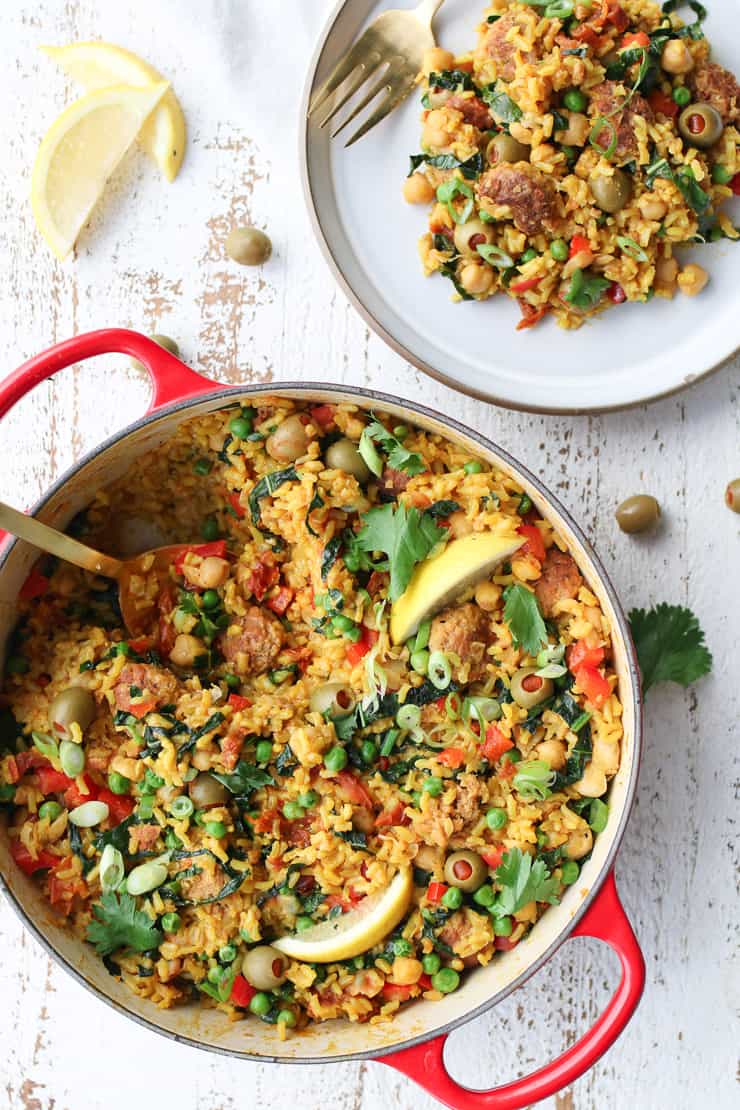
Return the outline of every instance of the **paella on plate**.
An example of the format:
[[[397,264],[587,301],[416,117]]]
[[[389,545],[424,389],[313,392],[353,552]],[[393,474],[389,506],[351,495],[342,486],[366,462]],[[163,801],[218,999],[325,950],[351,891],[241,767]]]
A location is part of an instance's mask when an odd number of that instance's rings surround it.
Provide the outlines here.
[[[425,275],[440,274],[452,280],[456,299],[485,300],[500,292],[517,300],[521,311],[520,329],[533,326],[550,313],[563,328],[578,328],[588,317],[626,301],[649,301],[653,296],[698,295],[709,281],[708,271],[689,259],[675,257],[676,247],[739,237],[724,204],[740,191],[740,87],[734,75],[713,60],[702,26],[707,11],[699,2],[658,4],[648,0],[535,0],[520,3],[496,0],[485,11],[474,50],[457,56],[439,47],[429,51],[425,62],[421,152],[413,156],[403,194],[410,203],[431,204],[428,229],[418,244]],[[674,10],[693,8],[693,22],[683,23]]]
[[[619,764],[622,725],[608,620],[564,543],[515,481],[441,436],[374,417],[349,404],[309,406],[277,398],[199,416],[98,495],[74,525],[85,541],[116,552],[142,527],[155,528],[183,547],[165,572],[143,573],[135,587],[147,633],[127,635],[110,582],[44,559],[26,580],[2,692],[0,786],[15,863],[41,886],[51,905],[135,993],[164,1008],[197,998],[236,1019],[249,1014],[287,1030],[326,1020],[383,1021],[416,996],[433,1000],[457,989],[464,974],[518,944],[572,883],[608,818],[607,787]]]

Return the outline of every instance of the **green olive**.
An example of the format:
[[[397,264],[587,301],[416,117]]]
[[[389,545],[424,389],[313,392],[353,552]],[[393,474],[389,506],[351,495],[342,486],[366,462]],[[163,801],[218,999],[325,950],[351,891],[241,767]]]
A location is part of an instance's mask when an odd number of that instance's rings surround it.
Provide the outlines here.
[[[740,478],[736,478],[727,485],[725,493],[725,503],[734,513],[740,513]]]
[[[360,455],[357,445],[351,440],[347,438],[342,438],[330,445],[326,451],[325,460],[329,468],[343,471],[355,477],[359,483],[363,483],[369,480],[371,472]]]
[[[548,699],[553,694],[553,681],[535,674],[538,668],[534,667],[525,667],[517,670],[511,678],[510,692],[515,702],[523,708],[529,709]]]
[[[154,342],[167,351],[177,357],[179,357],[179,346],[175,340],[163,334],[153,334],[148,337]],[[145,369],[144,365],[136,358],[130,358],[131,366],[139,370]]]
[[[657,522],[661,514],[658,501],[653,496],[641,494],[628,498],[619,505],[615,513],[616,519],[620,529],[627,533],[635,533],[647,530]]]
[[[356,703],[355,695],[347,684],[339,682],[330,682],[315,688],[310,695],[309,706],[312,712],[327,713],[330,718],[342,716],[351,712]]]
[[[196,808],[201,809],[224,804],[230,799],[230,792],[224,785],[210,774],[203,771],[189,785],[189,795]]]
[[[615,169],[612,176],[593,174],[589,180],[591,191],[597,205],[603,211],[609,213],[615,213],[623,208],[629,201],[632,195],[632,181],[628,174],[619,169]]]
[[[530,147],[518,141],[508,134],[499,134],[490,141],[486,149],[486,157],[491,164],[501,162],[514,163],[522,161],[529,161],[531,151]]]
[[[226,241],[226,253],[234,261],[241,265],[256,266],[265,263],[269,258],[272,252],[272,246],[271,241],[265,233],[254,227],[249,226],[234,228],[229,234]]]
[[[466,892],[475,891],[484,883],[488,875],[488,867],[484,860],[475,852],[465,850],[455,852],[449,855],[445,861],[444,872],[445,879],[448,884]]]
[[[293,462],[306,452],[308,440],[304,424],[298,414],[293,414],[285,419],[268,438],[265,444],[265,448],[272,458],[280,462]]]
[[[690,104],[681,112],[678,122],[679,131],[688,144],[700,148],[708,148],[717,143],[723,134],[724,126],[722,118],[718,111],[710,104],[702,102]]]
[[[478,258],[477,246],[485,243],[489,244],[493,242],[494,234],[492,226],[478,219],[472,219],[462,224],[456,224],[454,232],[454,243],[459,253],[465,256]]]
[[[244,958],[242,965],[242,973],[251,985],[261,991],[273,990],[283,984],[286,977],[285,973],[288,961],[278,950],[268,945],[260,945],[250,950]]]
[[[54,698],[49,709],[49,721],[52,734],[55,738],[67,739],[69,735],[69,728],[75,722],[83,732],[92,722],[95,716],[96,707],[93,695],[86,689],[75,685],[62,691]]]

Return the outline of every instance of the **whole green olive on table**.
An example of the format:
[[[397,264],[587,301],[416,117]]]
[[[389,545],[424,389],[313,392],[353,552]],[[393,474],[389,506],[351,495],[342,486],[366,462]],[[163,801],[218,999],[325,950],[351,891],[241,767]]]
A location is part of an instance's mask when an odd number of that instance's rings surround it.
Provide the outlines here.
[[[650,495],[641,494],[628,498],[619,505],[615,513],[616,519],[620,529],[624,532],[629,534],[645,531],[650,528],[659,520],[661,513],[660,506],[657,500]]]
[[[737,478],[728,483],[725,493],[725,503],[734,513],[740,513],[740,478]]]
[[[272,243],[268,236],[260,230],[251,226],[234,228],[229,234],[226,241],[226,253],[234,261],[241,265],[256,266],[263,264],[270,258],[272,251]]]

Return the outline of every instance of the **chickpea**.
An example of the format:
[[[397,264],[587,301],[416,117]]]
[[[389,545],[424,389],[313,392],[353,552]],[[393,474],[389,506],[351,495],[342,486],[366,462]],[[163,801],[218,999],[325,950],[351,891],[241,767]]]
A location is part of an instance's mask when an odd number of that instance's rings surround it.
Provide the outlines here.
[[[568,858],[577,860],[588,854],[592,847],[593,843],[593,835],[589,826],[584,823],[584,825],[573,831],[564,846],[564,851]]]
[[[667,204],[655,195],[648,193],[640,197],[637,202],[639,208],[644,218],[649,220],[658,221],[662,220],[667,212]]]
[[[278,462],[293,462],[306,452],[308,439],[305,428],[298,414],[293,414],[285,419],[268,438],[265,444],[265,448],[270,456]]]
[[[449,531],[454,538],[460,538],[473,532],[473,526],[470,520],[468,519],[464,510],[459,510],[452,513],[448,519]]]
[[[592,761],[587,766],[582,777],[578,782],[574,784],[576,789],[585,797],[599,797],[605,792],[607,784],[605,771]]]
[[[705,287],[709,279],[709,274],[703,267],[695,263],[688,263],[679,274],[677,280],[679,288],[685,295],[693,297],[699,294]]]
[[[204,589],[211,589],[216,588],[224,584],[229,574],[229,564],[226,560],[216,556],[208,556],[203,561],[198,569],[198,584]]]
[[[656,293],[672,298],[675,292],[678,272],[678,264],[674,258],[662,258],[656,262],[656,273],[654,286]]]
[[[393,962],[391,976],[394,984],[404,986],[408,986],[417,983],[423,972],[423,967],[420,961],[414,958],[408,957],[396,957]]]
[[[563,145],[580,147],[585,145],[591,126],[591,122],[583,112],[564,111],[560,113],[568,119],[568,126],[565,130],[557,132],[557,139]]]
[[[439,110],[432,110],[429,114],[424,125],[422,137],[422,145],[428,148],[433,147],[441,148],[447,146],[450,141],[450,136],[447,130],[448,121],[443,111]]]
[[[440,47],[434,47],[426,50],[423,56],[422,67],[422,73],[426,76],[433,72],[439,72],[453,68],[455,59],[454,55],[450,52]]]
[[[185,668],[192,667],[197,658],[205,654],[206,649],[202,640],[192,635],[183,633],[178,635],[169,656],[171,662],[180,667]]]
[[[694,67],[693,56],[682,39],[671,39],[664,46],[661,58],[661,65],[666,72],[677,75],[689,73]]]
[[[544,740],[536,746],[534,750],[534,758],[546,761],[549,765],[551,769],[556,771],[563,767],[566,761],[566,755],[567,749],[564,742],[556,739]]]
[[[430,109],[437,109],[443,107],[451,97],[453,95],[452,90],[441,88],[430,88],[427,96],[428,104]]]
[[[435,190],[423,173],[414,173],[405,180],[403,187],[403,195],[408,204],[427,204],[432,202],[435,197]]]
[[[476,604],[483,610],[487,612],[492,612],[496,610],[500,602],[502,594],[501,587],[489,581],[485,581],[478,584],[474,595]]]
[[[488,267],[471,263],[464,267],[460,275],[460,281],[464,290],[472,295],[481,295],[487,293],[492,287],[494,278],[492,270]]]

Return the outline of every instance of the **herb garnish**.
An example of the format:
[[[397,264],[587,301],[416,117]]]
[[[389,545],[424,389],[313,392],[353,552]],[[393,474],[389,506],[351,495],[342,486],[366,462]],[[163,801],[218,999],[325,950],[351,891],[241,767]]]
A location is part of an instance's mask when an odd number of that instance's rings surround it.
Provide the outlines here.
[[[416,565],[428,556],[435,547],[447,539],[447,532],[436,524],[433,516],[426,512],[400,504],[394,509],[392,503],[369,510],[363,517],[364,525],[357,537],[357,543],[366,552],[381,551],[389,555],[390,579],[389,596],[392,602],[397,600],[406,589]]]
[[[94,903],[92,909],[94,918],[87,927],[87,940],[94,945],[100,956],[105,956],[120,948],[128,948],[138,952],[157,948],[162,941],[163,935],[145,912],[137,910],[134,898],[127,893],[117,894],[113,892],[107,892],[101,895],[100,902]]]
[[[502,887],[491,910],[498,917],[509,916],[519,911],[523,906],[532,901],[547,902],[553,905],[559,902],[557,894],[559,887],[558,880],[550,875],[543,861],[539,859],[533,862],[531,856],[518,848],[514,848],[503,856],[502,862],[495,872],[495,879]]]
[[[522,584],[515,584],[507,588],[504,593],[505,602],[504,617],[514,638],[514,642],[530,655],[536,655],[547,641],[547,632],[536,596]]]
[[[423,472],[426,468],[419,454],[409,451],[397,437],[387,430],[374,416],[372,421],[365,428],[362,433],[359,450],[370,470],[378,476],[382,473],[382,460],[380,467],[375,463],[371,462],[372,456],[370,452],[363,452],[363,442],[370,441],[377,444],[386,455],[388,464],[391,468],[404,472],[411,476],[417,475]]]
[[[712,657],[705,644],[704,634],[694,614],[687,608],[662,603],[649,611],[635,609],[628,614],[642,675],[643,693],[659,682],[670,681],[686,686],[711,671]]]

